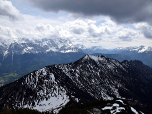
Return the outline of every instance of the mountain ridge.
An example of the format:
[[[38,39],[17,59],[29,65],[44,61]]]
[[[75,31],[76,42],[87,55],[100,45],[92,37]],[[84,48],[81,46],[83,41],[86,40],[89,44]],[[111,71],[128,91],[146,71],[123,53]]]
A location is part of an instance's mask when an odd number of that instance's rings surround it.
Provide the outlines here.
[[[9,44],[5,44],[5,46],[1,45],[1,50],[4,50],[2,51],[3,56],[7,56],[7,54],[17,54],[34,53],[46,53],[51,51],[54,52],[68,53],[69,52],[82,52],[81,50],[73,46],[73,45],[70,40],[66,39],[57,38],[55,39],[35,39],[31,40],[23,38],[18,41],[13,42]]]
[[[93,48],[88,48],[84,49],[80,47],[82,46],[77,47],[83,50],[85,52],[83,53],[90,54],[95,54],[97,53],[102,54],[106,56],[106,55],[109,57],[113,57],[114,59],[121,60],[121,61],[126,59],[127,60],[139,60],[143,62],[145,64],[151,67],[152,69],[152,59],[151,61],[152,55],[152,47],[145,46],[141,45],[142,46],[136,46],[132,47],[134,46],[128,47],[120,47],[112,49],[107,49],[101,48],[100,50],[100,46],[96,46],[96,49],[94,50],[91,49]],[[120,56],[120,53],[122,55],[129,56],[124,58]],[[118,56],[115,56],[115,54],[119,54]],[[107,55],[109,54],[110,54],[112,55]]]
[[[59,109],[67,104],[71,102],[82,102],[86,100],[97,99],[111,100],[116,98],[127,99],[131,99],[139,101],[139,105],[146,107],[151,107],[151,103],[152,99],[151,97],[152,93],[152,69],[141,62],[136,60],[137,61],[128,61],[126,60],[122,62],[112,59],[106,57],[102,55],[98,56],[87,55],[74,62],[67,64],[62,64],[47,66],[46,67],[33,72],[25,76],[18,80],[0,88],[0,104],[1,108],[7,101],[12,107],[27,107],[32,109],[36,109],[40,111],[50,111],[53,109]],[[54,106],[50,103],[54,100],[60,102]],[[142,67],[135,67],[139,65]]]

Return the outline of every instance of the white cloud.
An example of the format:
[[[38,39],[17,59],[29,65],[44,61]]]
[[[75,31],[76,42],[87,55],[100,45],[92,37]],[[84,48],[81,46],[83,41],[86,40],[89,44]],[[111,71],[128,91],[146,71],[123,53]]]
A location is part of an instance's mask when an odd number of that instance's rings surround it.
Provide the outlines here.
[[[123,29],[122,27],[122,30],[117,32],[116,34],[116,38],[117,37],[125,41],[129,41],[135,39],[133,38],[138,37],[138,31],[131,29],[125,28]]]
[[[8,27],[4,27],[0,25],[0,38],[7,39],[16,38],[15,34],[14,36],[14,31]]]
[[[51,18],[45,18],[40,16],[36,16],[21,14],[23,16],[24,20],[15,21],[11,21],[6,15],[1,17],[0,20],[1,25],[0,26],[0,38],[6,39],[23,38],[36,38],[34,39],[41,38],[66,38],[70,39],[73,43],[73,44],[77,44],[77,43],[85,45],[86,47],[95,46],[102,46],[106,48],[121,47],[119,46],[125,47],[123,46],[136,45],[150,45],[151,41],[145,38],[145,37],[149,35],[149,37],[152,36],[152,27],[147,24],[137,24],[131,25],[134,27],[130,27],[123,24],[123,25],[118,24],[113,21],[108,17],[99,17],[88,19],[84,19],[80,18],[76,20],[71,18],[67,16],[62,16],[55,19]]]
[[[24,15],[25,20],[23,21],[18,21],[14,23],[7,24],[5,24],[10,22],[9,20],[5,20],[5,23],[3,20],[3,25],[7,25],[7,28],[12,32],[9,32],[13,35],[3,34],[7,32],[2,31],[3,35],[2,37],[8,37],[27,38],[59,38],[57,37],[63,38],[67,38],[71,40],[74,44],[78,43],[83,44],[87,47],[98,45],[107,47],[108,45],[108,48],[113,47],[117,45],[121,45],[126,43],[126,45],[131,42],[134,42],[137,37],[139,41],[143,36],[138,34],[141,31],[131,28],[126,28],[122,26],[124,25],[118,25],[114,22],[111,20],[107,18],[101,23],[97,24],[99,22],[90,20],[89,19],[85,20],[80,19],[64,22],[59,21],[57,20],[53,20],[37,17],[32,16]],[[2,21],[0,18],[0,22]],[[53,23],[55,22],[56,24]]]
[[[57,27],[53,27],[53,26],[49,24],[45,25],[41,23],[40,23],[36,26],[36,30],[39,32],[36,34],[40,35],[41,38],[56,38],[60,37],[59,34],[59,29],[58,31]]]
[[[3,16],[8,16],[9,18],[14,19],[16,20],[17,18],[17,20],[23,18],[22,17],[22,16],[18,10],[14,7],[10,1],[4,0],[0,0],[0,15]]]

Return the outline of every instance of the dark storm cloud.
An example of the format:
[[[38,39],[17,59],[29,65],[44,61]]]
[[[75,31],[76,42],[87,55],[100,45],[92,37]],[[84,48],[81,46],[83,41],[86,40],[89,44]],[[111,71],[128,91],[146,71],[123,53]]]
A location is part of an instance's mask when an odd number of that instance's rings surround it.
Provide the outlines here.
[[[15,20],[19,18],[18,17],[12,14],[11,14],[4,10],[0,10],[0,15],[4,16],[8,16],[10,18]]]
[[[71,31],[75,34],[82,34],[84,31],[84,29],[80,28],[73,28]]]
[[[140,31],[141,34],[144,35],[145,38],[152,39],[152,26],[145,23],[139,25],[135,28],[139,31]]]
[[[117,22],[122,23],[144,22],[142,21],[151,23],[152,13],[152,1],[150,0],[29,0],[32,1],[35,6],[45,11],[50,12],[48,11],[55,12],[64,11],[85,16],[90,16],[105,15],[109,16],[114,20]]]
[[[152,39],[152,33],[147,31],[144,31],[144,36],[147,38]]]
[[[90,27],[89,26],[88,31],[90,35],[91,36],[95,38],[102,36],[101,35],[101,33],[96,31],[94,28]]]
[[[152,30],[151,32],[152,29],[148,29],[146,28],[142,30],[143,35],[147,38],[150,39],[152,39]]]
[[[123,41],[132,41],[134,39],[130,37],[125,36],[127,37],[118,37]]]

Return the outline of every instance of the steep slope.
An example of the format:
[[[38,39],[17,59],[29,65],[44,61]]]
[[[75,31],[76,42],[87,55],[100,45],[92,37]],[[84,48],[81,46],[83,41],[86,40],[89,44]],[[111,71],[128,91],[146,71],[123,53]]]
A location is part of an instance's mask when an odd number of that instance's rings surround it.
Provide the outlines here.
[[[111,99],[111,96],[114,97],[118,98],[122,96],[123,92],[125,91],[126,96],[125,97],[133,96],[137,98],[137,95],[139,98],[138,92],[142,93],[140,95],[141,97],[145,94],[149,98],[150,98],[149,94],[152,94],[152,92],[148,94],[148,90],[151,91],[152,90],[149,86],[148,84],[152,84],[151,82],[152,80],[152,69],[146,66],[141,70],[141,68],[140,70],[137,63],[143,64],[139,61],[133,61],[129,62],[124,60],[121,64],[119,61],[107,58],[108,57],[100,56],[96,56],[86,55],[85,57],[76,62],[70,64],[64,65],[59,65],[58,68],[63,70],[77,85],[80,88],[85,91],[87,90],[88,93],[94,97],[100,99],[101,97],[105,99]],[[139,84],[145,84],[141,88],[137,85]],[[145,87],[146,85],[147,90],[143,92],[140,90],[143,89],[144,91]],[[136,63],[133,67],[132,63]],[[135,84],[138,84],[134,86],[131,86]]]
[[[75,101],[79,101],[80,97],[82,100],[93,99],[93,98],[86,93],[76,87],[68,77],[66,77],[64,73],[60,70],[55,68],[55,66],[51,66],[53,67],[46,67],[39,70],[31,73],[14,82],[2,87],[0,91],[2,92],[0,101],[0,107],[3,107],[4,103],[8,102],[8,103],[11,107],[12,108],[18,107],[23,108],[29,108],[36,109],[42,112],[43,111],[52,111],[52,109],[56,110],[57,111],[65,105],[72,99]],[[58,73],[62,74],[61,76],[59,75],[55,75]]]
[[[39,70],[33,72],[29,74],[14,82],[0,88],[0,108],[7,102],[12,108],[19,107],[26,107],[34,109],[38,109],[40,111],[51,111],[53,108],[57,113],[64,105],[76,102],[83,102],[83,101],[96,99],[98,100],[102,99],[107,100],[112,100],[115,98],[126,99],[130,99],[138,101],[139,107],[142,107],[141,110],[144,109],[150,110],[152,100],[151,95],[152,97],[152,69],[145,65],[141,62],[136,60],[137,61],[126,61],[120,62],[116,60],[108,58],[102,55],[98,56],[87,55],[75,62],[67,64],[63,64],[48,66]],[[131,105],[135,104],[130,102],[129,104]]]

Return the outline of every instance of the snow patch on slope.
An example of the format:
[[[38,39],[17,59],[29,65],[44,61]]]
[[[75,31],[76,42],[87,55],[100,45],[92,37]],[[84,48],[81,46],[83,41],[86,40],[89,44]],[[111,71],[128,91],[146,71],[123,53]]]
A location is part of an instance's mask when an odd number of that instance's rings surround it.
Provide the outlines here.
[[[82,50],[81,50],[76,47],[74,47],[70,40],[66,39],[57,38],[53,39],[54,38],[50,39],[30,39],[22,38],[14,42],[10,42],[12,43],[6,45],[6,47],[1,41],[0,43],[0,47],[1,45],[4,49],[3,54],[5,56],[10,53],[18,54],[33,53],[44,53],[53,52],[51,51],[56,52],[64,53],[77,52],[82,52]]]
[[[135,114],[139,114],[132,106],[131,109]]]
[[[30,53],[33,48],[34,47],[28,47],[24,49],[23,48],[22,54],[26,53]]]
[[[101,109],[104,110],[112,110],[110,112],[112,113],[110,114],[115,114],[121,112],[122,110],[126,110],[125,109],[124,107],[119,107],[119,104],[115,103],[111,106],[106,106],[103,108]]]
[[[101,99],[102,98],[105,100],[111,100],[114,98],[109,94],[112,94],[116,96],[116,98],[121,98],[121,96],[119,94],[118,89],[123,86],[118,82],[120,81],[114,81],[109,79],[109,75],[107,71],[108,70],[110,70],[115,73],[117,72],[113,69],[117,68],[117,66],[121,66],[122,70],[123,68],[118,61],[112,61],[108,62],[107,58],[103,56],[97,56],[87,55],[80,61],[83,62],[79,65],[73,66],[73,64],[61,65],[56,65],[56,68],[58,68],[62,70],[79,88],[80,89],[84,91],[88,91],[86,92],[97,99]],[[102,80],[100,72],[104,72],[106,77],[107,77],[106,79]],[[91,62],[88,60],[92,60],[95,61],[98,65],[98,67],[94,65],[95,64]],[[90,62],[88,63],[82,63],[86,61]],[[95,88],[98,87],[100,88]]]
[[[142,53],[148,50],[148,47],[143,47],[142,49],[138,51],[138,53]]]
[[[56,113],[64,106],[70,101],[68,96],[66,90],[56,82],[54,74],[48,71],[48,69],[44,68],[41,69],[35,72],[36,75],[35,75],[32,73],[26,77],[25,82],[28,86],[30,88],[37,91],[37,98],[33,100],[34,104],[33,106],[32,102],[25,105],[24,104],[24,98],[21,105],[20,106],[24,108],[36,109],[37,110],[41,112],[55,110]],[[42,83],[40,86],[40,82]],[[42,81],[44,82],[41,82]]]
[[[152,51],[152,47],[142,46],[134,46],[136,47],[131,47],[121,48],[123,47],[116,48],[116,50],[121,51],[135,51],[139,53],[147,52],[148,51]]]

